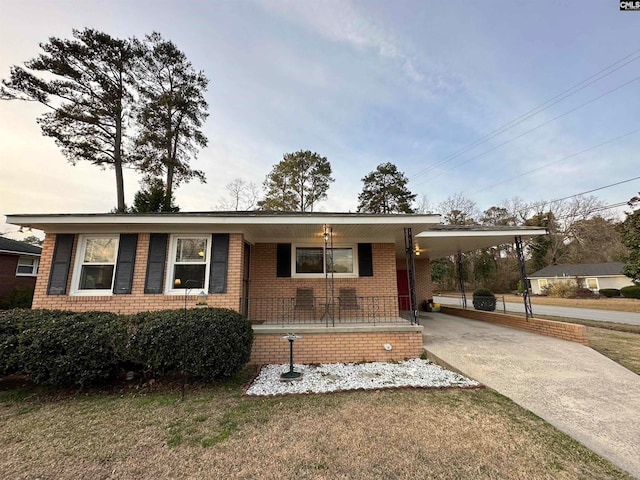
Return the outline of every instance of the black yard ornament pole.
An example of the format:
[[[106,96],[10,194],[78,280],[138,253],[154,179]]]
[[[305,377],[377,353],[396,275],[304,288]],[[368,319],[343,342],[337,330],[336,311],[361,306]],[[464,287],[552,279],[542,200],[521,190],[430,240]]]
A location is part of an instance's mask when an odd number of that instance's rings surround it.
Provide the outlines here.
[[[294,371],[293,360],[293,342],[297,339],[302,338],[301,336],[297,336],[293,332],[282,337],[284,340],[288,340],[289,342],[290,360],[289,371],[282,373],[280,377],[281,381],[285,381],[298,380],[302,378],[302,373]]]

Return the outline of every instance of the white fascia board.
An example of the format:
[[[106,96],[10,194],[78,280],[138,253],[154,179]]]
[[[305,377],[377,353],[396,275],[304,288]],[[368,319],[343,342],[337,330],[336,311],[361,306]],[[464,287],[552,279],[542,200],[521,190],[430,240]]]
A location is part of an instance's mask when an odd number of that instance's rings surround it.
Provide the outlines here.
[[[363,216],[338,214],[332,215],[288,215],[222,216],[201,214],[150,215],[108,215],[99,214],[59,215],[7,215],[7,223],[24,226],[31,224],[51,225],[62,224],[155,224],[163,225],[185,224],[256,225],[315,225],[319,224],[346,225],[376,225],[383,224],[400,225],[417,223],[434,224],[440,224],[440,215],[361,215]]]
[[[489,230],[449,231],[424,231],[415,235],[415,237],[424,238],[441,238],[454,237],[458,238],[463,237],[490,237],[501,236],[505,237],[526,236],[536,236],[548,234],[547,233],[546,229],[523,229],[519,230]]]

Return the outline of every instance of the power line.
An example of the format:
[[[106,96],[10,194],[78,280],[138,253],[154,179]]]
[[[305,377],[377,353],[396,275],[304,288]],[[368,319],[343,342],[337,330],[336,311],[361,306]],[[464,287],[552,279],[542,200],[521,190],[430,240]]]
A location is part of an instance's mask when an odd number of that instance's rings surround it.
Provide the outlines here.
[[[498,135],[510,129],[567,98],[613,73],[627,65],[637,60],[640,56],[638,56],[612,69],[621,62],[639,53],[640,49],[638,49],[629,54],[610,65],[572,86],[555,96],[485,135],[450,155],[443,160],[432,166],[419,171],[410,178],[414,178],[422,175],[453,159]],[[610,69],[612,70],[603,75],[598,78],[594,78]]]
[[[600,147],[631,135],[640,132],[640,128],[631,131],[582,150],[564,157],[558,160],[553,161],[536,168],[515,176],[506,179],[471,193],[468,195],[473,195],[484,191],[507,182],[530,174],[541,170],[551,165],[564,161],[582,154]]]
[[[420,185],[428,180],[432,180],[452,169],[457,168],[483,156],[526,135],[561,118],[574,112],[600,99],[625,87],[634,82],[640,80],[640,76],[633,79],[610,90],[557,116],[550,119],[516,136],[497,145],[490,149],[455,166],[417,184],[415,185]]]
[[[611,184],[597,188],[576,194],[551,201],[550,203],[554,203],[571,198],[577,197],[585,194],[590,193],[608,188],[622,184],[627,183],[631,181],[640,179],[640,176],[632,178]]]

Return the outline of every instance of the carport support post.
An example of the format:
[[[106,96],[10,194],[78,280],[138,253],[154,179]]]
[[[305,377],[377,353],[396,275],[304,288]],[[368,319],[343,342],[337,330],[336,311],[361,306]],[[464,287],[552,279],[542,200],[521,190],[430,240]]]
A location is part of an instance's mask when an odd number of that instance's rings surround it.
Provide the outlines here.
[[[520,236],[516,236],[515,239],[516,249],[518,260],[518,265],[520,276],[525,313],[527,319],[533,317],[532,309],[529,292],[528,284],[526,276],[525,267],[524,251],[523,250],[522,240]]]
[[[459,249],[457,252],[457,265],[459,280],[460,291],[461,297],[461,301],[463,309],[467,309],[467,304],[465,291],[464,284],[465,279],[464,278],[464,274],[462,257],[462,253]]]

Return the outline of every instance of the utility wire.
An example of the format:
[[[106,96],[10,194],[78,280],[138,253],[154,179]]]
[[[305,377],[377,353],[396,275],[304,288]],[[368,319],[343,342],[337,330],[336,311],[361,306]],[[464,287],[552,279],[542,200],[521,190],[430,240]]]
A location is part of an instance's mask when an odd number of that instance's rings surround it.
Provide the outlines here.
[[[418,185],[434,179],[452,169],[457,168],[483,156],[528,134],[559,119],[576,111],[598,100],[627,86],[636,81],[640,80],[640,76],[633,79],[618,86],[588,101],[577,106],[530,129],[495,146],[490,149],[455,166],[423,181],[414,185]]]
[[[450,155],[443,160],[434,165],[421,170],[414,174],[411,178],[417,177],[429,172],[441,165],[450,161],[464,153],[484,143],[498,135],[516,126],[532,117],[593,84],[640,58],[640,56],[631,59],[613,69],[616,65],[639,53],[640,49],[638,49],[601,70],[572,86],[555,96],[485,135]],[[612,70],[603,75],[598,78],[594,78],[610,69]]]
[[[571,154],[560,159],[545,164],[539,167],[501,181],[471,193],[468,195],[473,195],[484,191],[507,182],[530,174],[541,170],[549,166],[566,160],[577,156],[600,147],[616,141],[636,133],[640,132],[640,128],[639,128],[626,133],[592,146],[578,152]]]
[[[622,184],[627,183],[631,181],[640,179],[640,176],[632,178],[611,184],[597,188],[569,196],[557,199],[550,201],[550,203],[554,203],[571,198],[577,197],[585,194],[590,193],[608,188]]]

